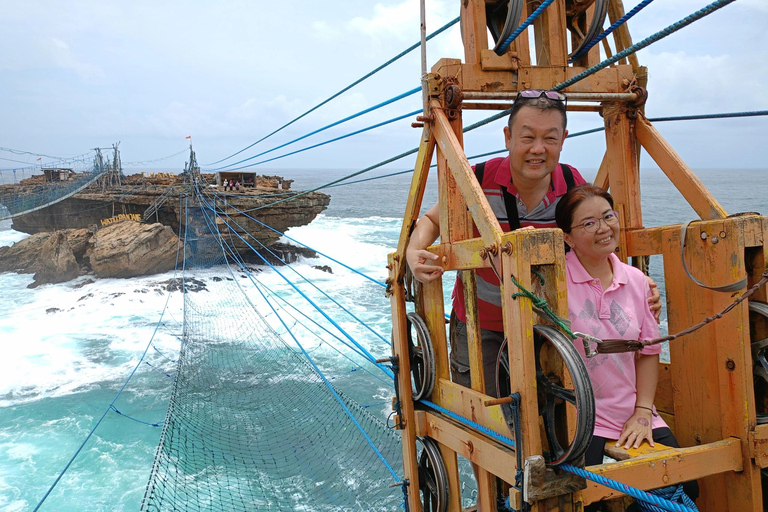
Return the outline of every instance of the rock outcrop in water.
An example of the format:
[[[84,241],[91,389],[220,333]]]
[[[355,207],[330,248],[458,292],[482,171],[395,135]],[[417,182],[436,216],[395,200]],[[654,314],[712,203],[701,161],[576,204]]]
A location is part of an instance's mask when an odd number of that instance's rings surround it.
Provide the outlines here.
[[[297,193],[288,191],[291,180],[267,176],[233,191],[205,185],[216,180],[213,175],[203,175],[199,186],[212,188],[211,193],[195,194],[180,176],[165,174],[156,176],[129,175],[120,185],[103,186],[96,184],[65,200],[13,219],[12,229],[33,235],[10,247],[0,247],[0,272],[9,271],[36,274],[33,285],[64,282],[89,272],[99,277],[133,277],[164,272],[173,269],[177,259],[178,233],[187,228],[192,229],[196,239],[187,250],[214,250],[214,257],[221,256],[218,244],[202,243],[210,229],[203,220],[215,218],[218,232],[231,240],[245,262],[263,264],[265,260],[272,264],[291,263],[301,256],[317,257],[313,251],[286,244],[277,243],[282,233],[291,227],[308,224],[329,205],[330,196],[319,192]],[[15,185],[0,186],[19,190],[39,188],[45,184],[44,176],[36,176]],[[198,205],[198,195],[206,197]]]
[[[97,231],[91,240],[88,252],[88,258],[94,274],[98,277],[128,278],[151,274],[166,272],[175,268],[178,253],[180,262],[183,258],[183,251],[179,251],[180,241],[170,228],[161,224],[143,224],[133,221],[124,221],[107,226]]]
[[[127,278],[165,272],[175,268],[179,240],[169,227],[157,223],[149,225],[131,221],[123,221],[106,227],[96,232],[85,229],[71,229],[33,235],[9,247],[0,247],[0,272],[9,271],[24,273],[34,273],[34,281],[29,287],[35,287],[43,284],[64,282],[89,272],[103,278]]]

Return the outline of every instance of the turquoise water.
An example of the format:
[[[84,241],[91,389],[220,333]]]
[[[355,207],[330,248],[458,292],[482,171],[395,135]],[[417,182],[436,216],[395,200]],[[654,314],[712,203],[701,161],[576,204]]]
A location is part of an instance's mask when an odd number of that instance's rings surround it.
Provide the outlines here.
[[[156,425],[164,420],[182,319],[182,297],[172,295],[158,331],[154,332],[168,298],[161,284],[173,277],[173,273],[142,278],[95,280],[86,276],[72,282],[27,289],[31,275],[0,274],[0,344],[3,356],[0,360],[0,510],[17,512],[34,509],[106,410],[105,418],[40,510],[67,511],[132,511],[139,510],[161,430]],[[386,254],[395,247],[411,176],[405,175],[356,185],[330,188],[331,206],[309,226],[291,229],[288,235],[380,281],[386,280]],[[389,336],[389,303],[382,288],[328,260],[303,260],[295,268],[313,278],[325,291],[354,311],[387,340]],[[752,211],[767,213],[768,170],[702,170],[697,174],[729,213]],[[641,183],[646,226],[653,226],[688,221],[695,216],[659,170],[643,172]],[[282,170],[272,172],[295,179],[294,189],[305,189],[336,179],[347,172]],[[374,356],[384,356],[389,350],[387,343],[342,320]],[[290,297],[290,289],[268,268],[258,275],[261,280],[277,291]],[[148,354],[114,406],[125,415],[120,415],[108,407],[152,341]],[[0,223],[0,245],[8,245],[26,236],[9,229],[9,222]],[[345,372],[350,362],[332,353],[323,353],[323,365]],[[387,401],[386,387],[370,386],[371,403]],[[659,261],[651,260],[652,275],[663,284]],[[325,274],[310,267],[320,264],[332,266],[334,274]],[[424,203],[430,207],[436,197],[432,182]],[[452,276],[445,277],[446,295],[450,292]],[[382,406],[376,413],[385,418],[388,409]],[[588,180],[595,172],[582,171]]]

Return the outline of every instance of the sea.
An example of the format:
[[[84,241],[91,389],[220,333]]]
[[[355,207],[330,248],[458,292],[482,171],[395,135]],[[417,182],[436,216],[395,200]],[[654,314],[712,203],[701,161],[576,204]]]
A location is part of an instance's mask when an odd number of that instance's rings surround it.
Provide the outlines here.
[[[39,510],[60,512],[87,511],[117,512],[138,510],[144,495],[167,407],[182,330],[183,301],[179,293],[167,293],[166,284],[176,274],[172,273],[129,279],[95,279],[88,275],[66,283],[29,288],[33,275],[8,273],[0,274],[0,483],[0,511],[11,512],[32,511],[45,499]],[[332,196],[330,206],[309,225],[290,229],[285,235],[331,258],[301,259],[293,265],[300,272],[319,277],[318,283],[329,296],[349,305],[385,340],[391,335],[389,303],[383,288],[373,282],[386,280],[386,255],[396,247],[412,173],[380,177],[398,170],[364,174],[351,180],[359,182],[323,189]],[[768,169],[699,169],[696,174],[728,213],[751,212],[768,213]],[[646,169],[640,174],[644,221],[647,227],[679,223],[697,217],[660,169]],[[294,180],[294,190],[316,188],[351,173],[345,170],[280,169],[263,171]],[[10,221],[0,222],[0,245],[10,245],[28,236],[10,229]],[[378,338],[369,336],[360,342],[376,357],[388,356],[389,347]],[[651,274],[663,289],[664,282],[660,257],[651,258]],[[265,266],[258,276],[276,287],[282,286],[275,271]],[[425,208],[436,201],[436,184],[431,176],[424,199]],[[342,367],[347,361],[340,355],[327,358],[325,365]],[[445,275],[446,303],[455,276]],[[330,305],[329,298],[315,297],[321,307]],[[318,272],[317,265],[328,265],[333,273]],[[590,181],[596,172],[582,169],[582,174]]]

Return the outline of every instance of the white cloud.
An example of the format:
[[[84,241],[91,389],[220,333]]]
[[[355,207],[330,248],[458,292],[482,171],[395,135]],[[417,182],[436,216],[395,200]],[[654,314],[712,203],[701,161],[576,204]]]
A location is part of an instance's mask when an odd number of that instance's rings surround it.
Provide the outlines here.
[[[326,21],[314,21],[312,24],[312,31],[316,38],[321,40],[330,41],[337,40],[341,37],[342,33],[338,29],[334,27]]]
[[[405,0],[404,2],[392,5],[385,5],[378,2],[374,7],[374,12],[372,17],[356,17],[350,20],[347,25],[350,31],[367,35],[375,38],[384,37],[388,39],[395,37],[402,41],[416,42],[420,36],[420,0]],[[426,24],[428,33],[440,27],[448,20],[458,15],[458,8],[451,3],[452,8],[456,7],[453,16],[448,15],[449,9],[444,2],[436,0],[427,0],[425,9],[426,15]]]
[[[75,71],[83,81],[94,80],[102,80],[107,76],[99,66],[83,62],[78,58],[66,42],[56,37],[48,37],[43,39],[39,40],[39,45],[44,55],[58,68]]]
[[[648,112],[660,116],[680,114],[698,114],[741,110],[764,109],[768,104],[765,100],[768,95],[768,84],[764,83],[757,75],[744,74],[743,70],[750,65],[738,56],[728,55],[690,55],[684,51],[655,54],[649,52],[643,56],[643,63],[647,65],[649,70],[648,88],[649,92]],[[736,76],[740,77],[737,84],[733,82]]]

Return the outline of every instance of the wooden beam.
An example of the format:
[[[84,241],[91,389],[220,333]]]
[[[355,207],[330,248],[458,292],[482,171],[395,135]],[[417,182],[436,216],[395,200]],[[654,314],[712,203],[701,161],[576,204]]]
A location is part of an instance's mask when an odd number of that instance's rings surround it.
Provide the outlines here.
[[[449,360],[445,326],[445,318],[443,304],[443,289],[441,279],[422,285],[422,302],[430,307],[424,309],[423,317],[430,333],[434,351],[436,375],[436,381],[443,379],[450,379]],[[458,463],[455,452],[446,446],[441,444],[439,448],[444,461],[448,477],[450,489],[460,489],[461,482],[459,478]],[[449,499],[449,512],[459,512],[461,508],[460,496],[453,492]],[[433,398],[435,394],[433,390]]]
[[[399,372],[395,377],[399,384],[401,410],[399,419],[404,422],[404,428],[400,430],[403,455],[403,472],[404,478],[409,480],[411,487],[416,492],[409,492],[408,497],[409,510],[416,512],[421,512],[421,504],[418,491],[419,487],[414,409],[412,394],[411,374],[406,322],[405,291],[401,281],[394,280],[396,271],[395,267],[394,254],[389,254],[390,278],[393,282],[390,303],[392,315],[392,346],[394,356],[398,358],[399,364]]]
[[[727,218],[727,213],[701,182],[661,135],[644,116],[638,115],[636,122],[636,131],[637,137],[642,146],[649,154],[691,206],[702,219]]]
[[[616,52],[618,53],[623,50],[632,46],[632,40],[626,22],[614,31],[614,39],[616,43]],[[608,16],[610,24],[614,23],[619,19],[624,16],[625,13],[622,0],[610,0],[608,7]],[[634,53],[628,56],[629,62],[632,66],[633,70],[637,70],[639,66],[639,62],[636,53]],[[644,84],[640,86],[644,87]]]
[[[567,54],[565,8],[565,0],[554,0],[533,23],[534,28],[536,51],[536,61],[538,66],[553,65],[567,67]]]
[[[759,470],[751,464],[748,439],[751,431],[750,418],[755,418],[747,304],[743,303],[716,321],[708,324],[690,335],[679,338],[670,343],[672,382],[675,393],[674,399],[676,438],[683,447],[735,437],[741,440],[742,471],[709,477],[700,481],[701,493],[699,504],[703,510],[733,510],[755,512],[762,510]],[[747,221],[737,217],[696,223],[688,227],[686,238],[685,263],[690,273],[708,286],[721,286],[737,281],[746,275],[744,264],[743,227]],[[696,285],[683,270],[680,249],[680,234],[676,237],[668,237],[663,249],[669,332],[675,333],[697,323],[733,302],[732,294],[712,291]],[[717,244],[709,234],[718,234]]]
[[[586,467],[589,471],[636,488],[647,490],[663,487],[721,473],[742,471],[741,442],[737,439],[727,439],[700,446],[662,451],[629,459],[625,461]],[[598,501],[615,498],[624,494],[588,480],[586,491],[582,491],[582,498],[585,505]],[[720,508],[701,508],[701,510],[743,510],[727,506]]]
[[[515,453],[513,449],[487,437],[470,428],[442,415],[429,412],[425,412],[426,435],[447,446],[473,463],[510,484],[515,484],[516,464]]]
[[[606,150],[604,162],[608,172],[612,195],[618,210],[622,209],[625,216],[622,220],[622,226],[626,229],[630,229],[642,227],[642,211],[640,199],[640,188],[638,162],[635,140],[634,121],[629,117],[627,106],[623,104],[604,102],[603,106],[606,140]]]
[[[472,64],[480,64],[482,57],[482,51],[488,48],[488,43],[485,6],[485,0],[467,0],[462,2],[461,13],[462,40],[464,46],[465,62]]]
[[[502,233],[498,220],[491,209],[464,153],[461,143],[454,132],[448,119],[437,101],[433,100],[434,131],[438,141],[438,149],[444,153],[450,171],[456,182],[457,187],[464,199],[474,222],[483,239],[488,244],[498,244]],[[442,240],[443,244],[453,240]]]
[[[434,134],[430,130],[426,142],[422,136],[407,201],[396,252],[399,257],[391,262],[397,269],[393,276],[394,281],[402,280],[407,263],[405,259],[405,251],[410,240],[411,233],[418,219],[431,163],[435,146]]]
[[[460,416],[471,420],[501,435],[510,437],[511,433],[499,406],[484,406],[485,402],[495,398],[459,385],[446,379],[438,379],[435,384],[435,391],[433,395],[433,401],[439,405],[449,409]]]
[[[663,254],[665,245],[674,241],[679,241],[680,225],[671,225],[627,231],[628,255],[633,256]],[[736,217],[733,219],[738,219],[740,226],[739,228],[745,247],[762,247],[764,232],[765,217],[756,214]]]

